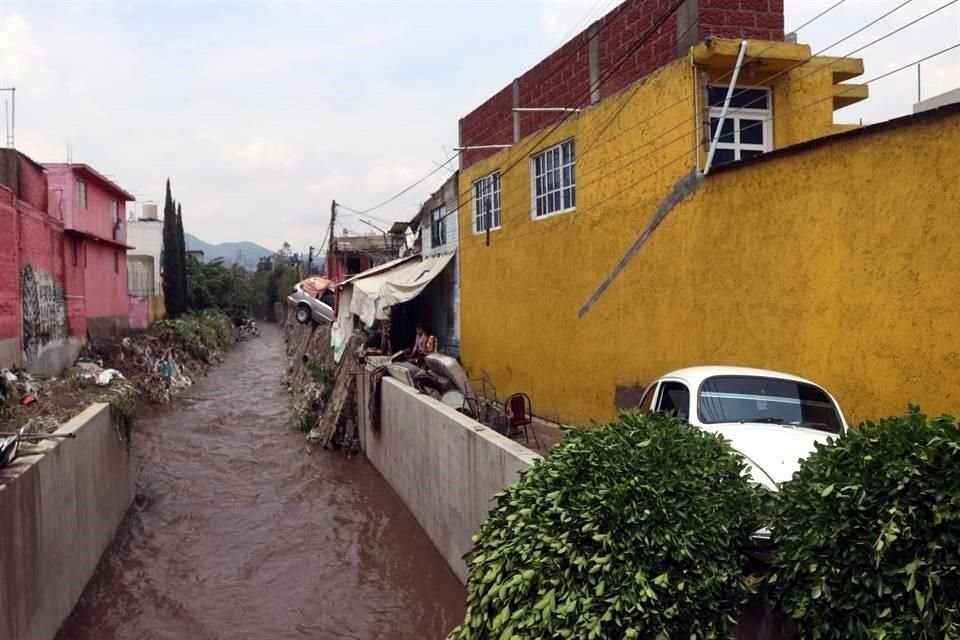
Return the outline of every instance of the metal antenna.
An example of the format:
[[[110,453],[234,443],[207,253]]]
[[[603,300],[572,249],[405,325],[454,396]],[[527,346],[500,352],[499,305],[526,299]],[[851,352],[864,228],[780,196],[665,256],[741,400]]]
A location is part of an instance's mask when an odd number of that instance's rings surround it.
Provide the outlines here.
[[[16,87],[0,87],[0,91],[6,91],[10,92],[10,98],[9,105],[5,102],[5,112],[6,110],[5,121],[6,128],[5,135],[5,142],[7,147],[11,148],[15,148],[15,95]]]

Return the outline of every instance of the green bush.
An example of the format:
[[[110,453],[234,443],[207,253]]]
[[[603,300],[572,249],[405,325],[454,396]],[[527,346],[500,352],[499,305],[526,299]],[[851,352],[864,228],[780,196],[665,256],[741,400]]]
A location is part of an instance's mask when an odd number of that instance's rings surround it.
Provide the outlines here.
[[[467,612],[464,622],[450,637],[462,640],[494,638],[701,638],[729,638],[736,620],[751,591],[742,576],[743,550],[760,521],[759,492],[743,474],[744,462],[722,439],[669,416],[631,413],[606,426],[573,431],[545,459],[526,472],[517,484],[498,495],[497,503],[475,539],[475,549],[468,555]]]
[[[960,432],[955,418],[943,417],[930,420],[913,407],[907,415],[864,424],[818,450],[804,462],[794,480],[783,485],[774,517],[774,531],[779,548],[772,577],[783,609],[797,621],[801,638],[854,640],[861,639],[960,638]]]
[[[204,311],[188,313],[176,319],[159,321],[154,326],[154,330],[170,339],[179,347],[195,358],[209,364],[213,363],[219,353],[225,350],[232,338],[230,320],[221,312],[209,309]]]
[[[226,266],[219,261],[203,263],[191,258],[187,264],[187,305],[190,310],[195,311],[214,309],[222,312],[236,323],[252,315],[252,308],[255,303],[252,278],[241,266]]]

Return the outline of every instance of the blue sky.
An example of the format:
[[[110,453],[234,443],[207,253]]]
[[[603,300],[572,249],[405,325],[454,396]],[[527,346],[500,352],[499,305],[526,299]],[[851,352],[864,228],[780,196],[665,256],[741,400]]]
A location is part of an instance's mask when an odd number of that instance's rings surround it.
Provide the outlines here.
[[[566,37],[614,6],[615,0],[557,0],[413,2],[74,2],[1,0],[0,5],[0,86],[17,86],[17,147],[40,161],[65,161],[69,143],[74,161],[85,162],[110,175],[141,200],[160,200],[167,175],[184,209],[186,229],[208,241],[252,240],[274,249],[287,239],[297,248],[319,244],[325,234],[331,198],[358,209],[379,202],[434,168],[457,143],[457,119],[557,47]],[[858,54],[866,60],[864,80],[960,41],[959,2],[912,28]],[[916,94],[916,71],[908,71],[871,85],[872,100],[837,113],[837,121],[873,122],[909,112]],[[904,0],[848,0],[842,6],[798,35],[818,51]],[[825,53],[839,56],[949,1],[915,0],[866,32]],[[960,50],[923,64],[923,94],[927,96],[960,86]],[[445,173],[373,214],[382,220],[408,219]],[[788,32],[836,0],[786,0]],[[354,217],[342,221],[358,232],[365,228]]]

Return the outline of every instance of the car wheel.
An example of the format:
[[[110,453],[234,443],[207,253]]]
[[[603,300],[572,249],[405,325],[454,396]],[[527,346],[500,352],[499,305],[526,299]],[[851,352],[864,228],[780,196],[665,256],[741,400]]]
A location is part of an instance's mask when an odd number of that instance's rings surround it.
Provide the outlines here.
[[[296,310],[296,319],[299,323],[304,324],[308,324],[311,319],[311,315],[309,307],[305,305],[299,305]]]

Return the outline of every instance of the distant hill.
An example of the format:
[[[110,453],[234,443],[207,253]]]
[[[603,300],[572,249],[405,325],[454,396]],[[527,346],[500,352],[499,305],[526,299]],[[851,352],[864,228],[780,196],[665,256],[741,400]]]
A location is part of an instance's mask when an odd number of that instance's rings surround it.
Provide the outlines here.
[[[239,264],[250,271],[255,270],[260,258],[272,255],[272,251],[252,242],[247,241],[237,242],[227,242],[216,244],[210,244],[185,232],[185,238],[187,250],[199,250],[204,252],[204,260],[209,261],[219,258],[223,258],[226,264]]]

